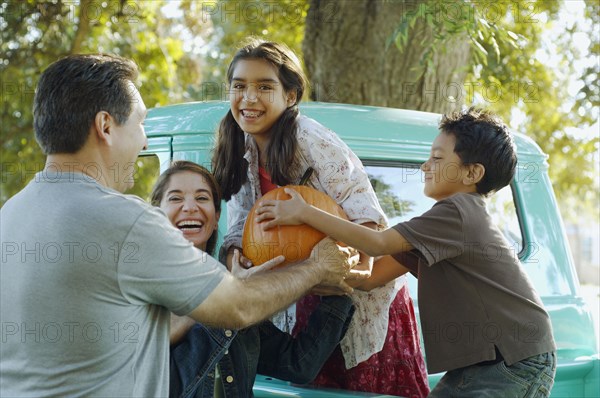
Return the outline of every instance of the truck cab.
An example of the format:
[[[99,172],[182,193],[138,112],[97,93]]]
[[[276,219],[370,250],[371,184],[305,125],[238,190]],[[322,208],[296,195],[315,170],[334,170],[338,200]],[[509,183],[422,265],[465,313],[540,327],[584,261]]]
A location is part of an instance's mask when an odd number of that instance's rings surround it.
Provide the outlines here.
[[[525,135],[513,133],[518,153],[517,173],[512,183],[488,199],[488,209],[514,249],[514,253],[533,282],[551,318],[557,347],[558,365],[552,397],[600,397],[600,361],[594,323],[590,312],[579,293],[579,284],[561,217],[549,178],[547,158],[536,143]],[[365,166],[381,205],[388,217],[390,225],[409,219],[429,209],[435,201],[423,195],[423,175],[418,167],[429,158],[431,143],[439,132],[437,128],[441,115],[416,111],[376,107],[328,103],[308,102],[300,105],[301,113],[318,121],[338,134],[360,158]],[[229,109],[229,102],[196,102],[160,107],[149,110],[145,125],[149,148],[141,154],[142,173],[156,177],[169,166],[171,161],[183,159],[196,162],[210,169],[210,160],[219,122]],[[337,397],[376,396],[373,394],[291,385],[286,382],[258,375],[253,391],[256,397]],[[415,278],[409,275],[408,281],[418,320],[418,304]],[[226,206],[224,206],[219,228],[219,237],[226,233]],[[432,389],[443,374],[429,374],[429,382]],[[147,182],[145,189],[150,190],[152,184]],[[441,329],[440,333],[452,333]]]

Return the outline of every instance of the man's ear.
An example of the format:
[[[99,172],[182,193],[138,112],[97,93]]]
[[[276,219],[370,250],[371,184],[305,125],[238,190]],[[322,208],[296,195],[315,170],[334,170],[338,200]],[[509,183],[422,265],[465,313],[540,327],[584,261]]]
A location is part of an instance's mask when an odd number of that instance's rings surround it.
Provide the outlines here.
[[[108,112],[104,111],[99,111],[96,115],[94,119],[93,127],[95,131],[94,132],[99,142],[103,143],[107,145],[112,145],[113,137],[111,133],[114,123],[114,119]]]
[[[478,163],[472,164],[467,164],[467,173],[463,180],[466,185],[474,185],[480,182],[483,178],[485,174],[485,168],[482,164]]]

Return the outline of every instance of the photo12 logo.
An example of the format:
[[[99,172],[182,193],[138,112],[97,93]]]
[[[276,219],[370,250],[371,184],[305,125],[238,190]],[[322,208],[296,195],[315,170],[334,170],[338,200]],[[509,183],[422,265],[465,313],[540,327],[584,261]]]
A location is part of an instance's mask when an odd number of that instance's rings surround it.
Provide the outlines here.
[[[147,2],[143,0],[139,1],[128,0],[116,1],[89,1],[85,2],[72,0],[60,1],[37,1],[32,3],[20,0],[4,2],[0,7],[0,11],[5,19],[19,18],[21,21],[33,15],[37,15],[49,23],[54,20],[63,22],[78,23],[80,19],[84,19],[88,21],[92,24],[100,24],[104,21],[109,20],[114,22],[119,21],[127,23],[138,23],[143,12],[142,8]]]
[[[304,12],[304,8],[303,4],[294,2],[289,3],[278,1],[257,2],[245,1],[234,1],[218,2],[215,1],[211,2],[202,2],[201,19],[203,23],[216,20],[222,23],[229,22],[241,23],[242,22],[263,22],[272,23],[277,18],[282,18],[289,23],[298,23],[302,22]]]
[[[1,323],[1,340],[3,344],[20,343],[74,343],[78,342],[93,343],[97,343],[102,341],[116,343],[137,343],[138,339],[139,325],[133,322],[117,322],[111,323],[89,322],[84,323],[76,322],[14,322],[6,321]]]
[[[100,165],[94,162],[81,163],[77,162],[68,162],[60,164],[52,162],[44,163],[34,163],[28,164],[17,162],[0,162],[0,178],[2,183],[6,183],[10,180],[28,181],[34,177],[38,183],[41,177],[47,182],[64,182],[63,176],[67,175],[70,182],[78,181],[75,176],[79,174],[82,174],[96,181],[101,181],[119,183],[134,183],[138,169],[135,162],[120,163],[116,162],[108,166],[104,172]]]
[[[405,19],[411,19],[416,17],[425,18],[437,24],[448,23],[459,23],[476,22],[484,19],[489,24],[493,24],[497,23],[507,15],[511,15],[516,23],[538,23],[539,19],[535,16],[539,13],[539,9],[535,2],[509,1],[457,1],[451,0],[419,1],[409,0],[402,3],[403,12],[401,13]]]
[[[13,242],[3,241],[1,248],[2,264],[14,261],[22,263],[51,264],[61,263],[62,264],[87,264],[111,261],[117,263],[138,263],[140,260],[138,255],[139,251],[139,244],[134,242],[114,242],[108,246],[104,246],[96,242]]]
[[[532,322],[521,323],[515,322],[504,325],[494,322],[487,322],[483,323],[477,322],[449,322],[445,323],[431,323],[422,325],[422,333],[425,339],[430,341],[463,344],[471,345],[477,342],[495,343],[503,338],[508,338],[515,341],[523,343],[534,343],[540,340],[540,329],[538,325]]]
[[[443,102],[454,103],[471,103],[475,99],[483,101],[487,103],[496,103],[502,101],[533,103],[539,102],[539,86],[532,82],[514,82],[504,85],[497,83],[491,83],[485,84],[475,81],[462,83],[452,82],[445,84],[436,83],[428,85],[417,82],[403,82],[401,88],[403,102],[410,102],[416,99],[423,98],[430,102],[439,103]]]

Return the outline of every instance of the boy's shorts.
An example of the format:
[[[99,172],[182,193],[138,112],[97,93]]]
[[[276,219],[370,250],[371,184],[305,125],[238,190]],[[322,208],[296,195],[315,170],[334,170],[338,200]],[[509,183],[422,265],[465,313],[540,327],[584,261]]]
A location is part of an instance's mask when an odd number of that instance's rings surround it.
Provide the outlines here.
[[[554,381],[556,369],[556,355],[554,351],[530,357],[508,366],[503,360],[477,364],[447,372],[431,392],[428,398],[475,397],[509,397],[538,398],[549,397]]]

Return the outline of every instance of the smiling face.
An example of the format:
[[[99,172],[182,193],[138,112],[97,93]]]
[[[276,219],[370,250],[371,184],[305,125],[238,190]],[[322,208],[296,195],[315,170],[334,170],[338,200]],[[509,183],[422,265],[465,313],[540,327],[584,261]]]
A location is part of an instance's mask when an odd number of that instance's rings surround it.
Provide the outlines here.
[[[119,168],[117,178],[111,182],[118,191],[124,192],[128,189],[132,188],[134,184],[134,166],[140,151],[147,147],[147,139],[144,128],[144,122],[147,113],[147,109],[141,96],[134,84],[130,82],[129,89],[132,94],[132,111],[127,120],[120,125],[114,125],[115,139],[114,149],[116,156],[114,165]]]
[[[425,195],[438,201],[460,192],[476,192],[476,188],[469,178],[469,167],[464,165],[461,159],[454,151],[456,140],[454,135],[441,132],[432,143],[430,158],[426,162],[421,165],[421,169],[424,173],[425,177],[425,182],[424,191]]]
[[[287,108],[295,104],[296,100],[296,92],[286,93],[274,66],[262,59],[243,59],[238,61],[233,70],[231,84],[230,104],[233,117],[244,132],[251,134],[260,145],[268,141],[271,128]]]
[[[202,175],[189,171],[182,171],[171,176],[163,197],[160,203],[160,207],[167,215],[172,224],[183,232],[185,238],[192,242],[195,247],[205,250],[207,242],[218,227],[219,214],[215,209],[215,204],[210,185]]]

